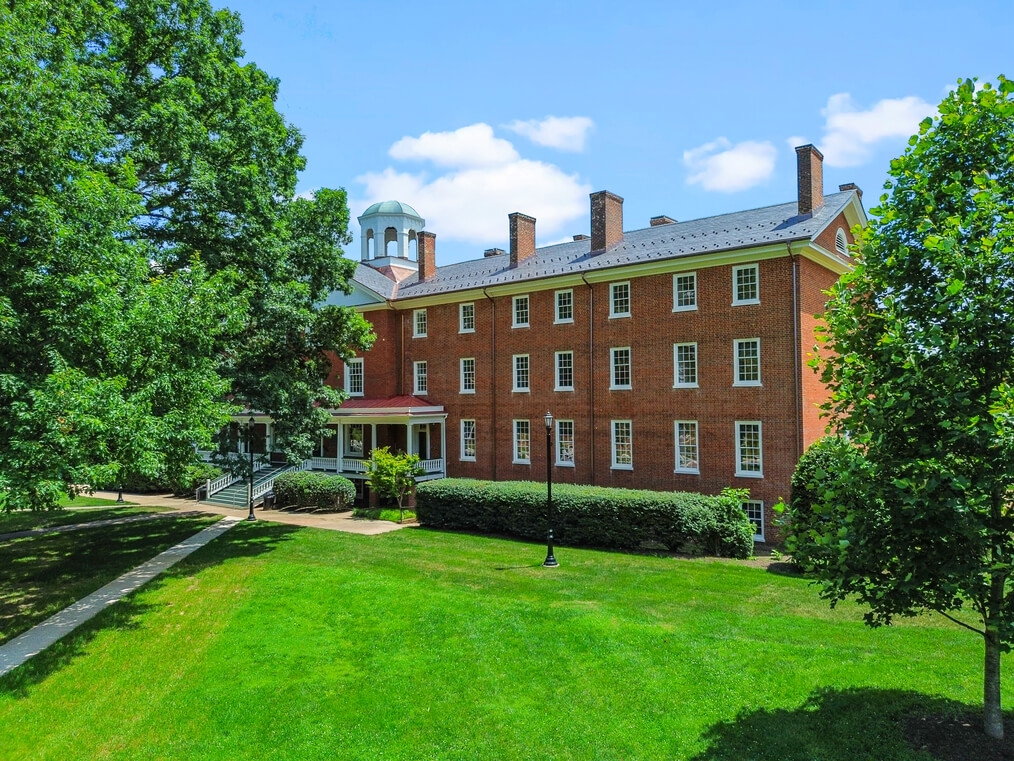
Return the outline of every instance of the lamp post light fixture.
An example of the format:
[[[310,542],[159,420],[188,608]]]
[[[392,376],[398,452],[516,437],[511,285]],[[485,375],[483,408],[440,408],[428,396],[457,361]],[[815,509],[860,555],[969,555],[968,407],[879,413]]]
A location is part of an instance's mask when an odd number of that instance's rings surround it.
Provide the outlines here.
[[[547,484],[547,523],[548,527],[547,540],[547,555],[543,567],[558,567],[558,563],[554,555],[552,486],[552,434],[553,416],[548,410],[544,418],[546,429],[546,462]]]
[[[256,521],[257,519],[254,513],[254,500],[253,496],[254,478],[254,463],[253,440],[255,419],[252,414],[248,422],[248,439],[249,461],[249,481],[248,490],[249,514],[246,521]]]

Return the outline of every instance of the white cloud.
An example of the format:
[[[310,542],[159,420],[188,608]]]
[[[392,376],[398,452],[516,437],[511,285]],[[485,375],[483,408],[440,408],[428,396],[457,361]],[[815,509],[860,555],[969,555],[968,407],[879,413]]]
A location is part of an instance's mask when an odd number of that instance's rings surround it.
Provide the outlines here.
[[[701,184],[704,189],[722,192],[734,192],[754,187],[770,177],[773,172],[777,151],[771,142],[744,141],[733,145],[723,136],[714,141],[684,152],[683,159],[691,174],[686,181],[691,184]]]
[[[831,96],[822,112],[825,117],[825,133],[820,145],[828,166],[843,167],[860,165],[870,157],[872,146],[881,141],[894,138],[906,138],[917,132],[919,123],[926,117],[936,113],[936,107],[915,96],[881,100],[867,110],[861,110],[848,93],[840,93]]]
[[[540,145],[570,152],[582,152],[585,147],[587,134],[594,126],[593,120],[584,116],[566,117],[549,116],[541,120],[516,120],[504,126]]]
[[[479,167],[500,165],[519,160],[519,155],[510,142],[494,136],[492,127],[484,123],[478,123],[447,132],[427,132],[418,137],[406,136],[394,143],[388,151],[392,158],[402,160],[428,160],[440,166],[457,167]]]

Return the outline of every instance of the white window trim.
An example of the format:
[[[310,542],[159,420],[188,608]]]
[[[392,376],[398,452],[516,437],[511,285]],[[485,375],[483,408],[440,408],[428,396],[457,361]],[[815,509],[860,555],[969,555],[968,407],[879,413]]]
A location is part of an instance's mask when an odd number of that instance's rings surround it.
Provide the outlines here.
[[[631,420],[610,420],[611,444],[611,470],[633,470],[633,432]],[[630,456],[631,462],[628,464],[618,464],[616,458],[616,430],[617,424],[628,423],[630,434]]]
[[[560,445],[561,441],[560,436],[560,423],[570,423],[573,435],[574,459],[576,462],[576,428],[573,420],[556,420],[556,438],[554,446],[555,465],[558,467],[576,467],[575,461],[569,462],[561,461],[560,456],[561,452]]]
[[[763,478],[763,443],[762,422],[754,420],[752,421],[735,421],[735,476],[746,478]],[[758,429],[759,457],[758,457],[760,469],[756,472],[746,472],[741,470],[741,461],[742,463],[740,428],[741,425],[756,425]]]
[[[734,387],[758,387],[762,386],[761,360],[761,352],[760,337],[755,338],[741,339],[734,339],[733,355]],[[756,342],[757,346],[758,372],[758,380],[744,380],[740,379],[739,353],[739,345],[745,343],[751,342]]]
[[[474,302],[468,302],[466,303],[459,304],[459,334],[471,333],[475,333],[475,311]],[[472,307],[472,316],[473,328],[464,328],[464,309],[467,305]]]
[[[562,289],[554,292],[554,324],[570,324],[574,323],[574,308],[573,289]],[[571,298],[571,318],[559,318],[559,296],[564,293],[570,294]]]
[[[675,458],[674,473],[685,474],[700,474],[700,455],[701,451],[700,428],[698,421],[694,420],[676,420],[674,423],[674,446]],[[679,465],[680,458],[679,427],[682,424],[691,424],[695,425],[696,437],[697,456],[698,468],[681,468]]]
[[[697,300],[698,291],[697,284],[697,274],[695,270],[692,272],[678,272],[673,275],[673,312],[695,311],[698,309]],[[678,302],[677,279],[681,277],[687,277],[692,276],[694,280],[694,304],[687,306],[678,306]]]
[[[848,256],[848,240],[843,228],[839,227],[836,232],[835,239],[835,248],[837,253],[843,256]]]
[[[525,295],[514,296],[512,299],[512,328],[526,328],[530,327],[531,313],[531,303],[529,295],[525,294]],[[528,321],[523,323],[517,322],[517,303],[522,299],[526,300],[528,305]]]
[[[614,319],[627,318],[631,317],[632,311],[632,290],[630,287],[630,281],[622,281],[609,284],[609,319]],[[628,301],[628,311],[623,313],[618,313],[614,311],[614,289],[619,286],[627,285]]]
[[[475,357],[469,358],[460,358],[459,363],[459,394],[475,394],[476,374],[476,370]],[[469,389],[465,389],[465,362],[469,360],[472,361],[473,388]]]
[[[760,299],[759,264],[750,264],[748,265],[734,266],[732,269],[732,306],[760,304]],[[752,269],[755,273],[755,279],[757,294],[756,298],[739,300],[738,298],[737,275],[738,271]]]
[[[631,390],[633,373],[632,362],[632,352],[630,347],[611,347],[610,350],[609,376],[610,380],[609,390]],[[631,383],[623,385],[618,385],[614,383],[615,379],[615,375],[614,371],[615,365],[615,353],[618,351],[628,351],[628,369]]]
[[[413,394],[428,394],[428,367],[426,361],[415,361],[413,364]],[[422,390],[419,386],[419,378],[420,380],[419,370],[420,366],[426,367],[426,388]]]
[[[427,310],[425,309],[419,309],[413,310],[413,316],[412,320],[413,328],[413,338],[425,338],[428,334],[428,321]],[[426,323],[426,332],[418,332],[418,316],[422,314]]]
[[[476,462],[475,454],[470,456],[465,455],[465,423],[470,421],[473,425],[473,435],[476,441],[476,450],[477,448],[477,434],[476,421],[473,419],[461,419],[459,427],[459,460],[466,462]]]
[[[673,344],[673,367],[674,375],[673,388],[699,388],[699,382],[687,383],[679,382],[678,377],[678,347],[683,346],[694,346],[694,363],[695,377],[699,379],[698,354],[698,346],[697,342],[679,342]]]
[[[518,464],[531,465],[532,436],[532,427],[529,420],[519,419],[515,419],[512,423],[513,448],[512,453],[512,464]],[[528,437],[529,459],[520,459],[517,457],[518,451],[518,430],[517,423],[524,422],[529,424]]]
[[[559,392],[574,392],[573,382],[574,376],[574,351],[561,351],[554,353],[554,391]],[[560,356],[568,353],[571,357],[571,376],[572,384],[569,386],[563,386],[559,385],[559,360]]]
[[[354,358],[345,363],[344,384],[344,390],[352,397],[364,397],[365,383],[364,362],[363,358]],[[360,368],[360,375],[363,390],[358,392],[351,391],[350,384],[350,373],[349,369],[350,365],[358,365]]]
[[[753,537],[754,541],[759,542],[765,542],[764,500],[745,500],[742,504],[745,513],[746,511],[745,507],[747,503],[758,505],[759,507],[761,522],[761,529],[760,533],[755,533]]]
[[[529,354],[516,354],[512,356],[512,391],[518,393],[529,393],[531,389],[531,363]],[[528,359],[528,387],[518,387],[517,382],[518,378],[517,367],[517,361],[519,357],[524,357]]]

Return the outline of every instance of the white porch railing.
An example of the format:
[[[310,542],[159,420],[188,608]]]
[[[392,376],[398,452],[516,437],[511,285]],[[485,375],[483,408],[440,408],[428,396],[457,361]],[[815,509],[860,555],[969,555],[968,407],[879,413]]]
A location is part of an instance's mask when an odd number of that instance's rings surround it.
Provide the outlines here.
[[[316,457],[312,457],[307,460],[310,466],[306,469],[338,471],[338,458]]]
[[[420,460],[420,467],[426,470],[427,474],[440,473],[444,472],[444,462],[443,458],[436,458],[434,459]]]
[[[342,472],[357,473],[367,473],[367,461],[363,459],[351,458],[342,458],[341,463],[341,468]]]

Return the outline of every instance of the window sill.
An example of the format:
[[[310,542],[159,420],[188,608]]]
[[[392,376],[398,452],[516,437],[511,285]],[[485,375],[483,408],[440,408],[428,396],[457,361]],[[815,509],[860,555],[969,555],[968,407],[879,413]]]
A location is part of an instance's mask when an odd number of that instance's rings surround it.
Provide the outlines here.
[[[632,315],[628,312],[629,313],[614,314],[610,314],[608,319],[615,319],[630,318]]]
[[[696,389],[700,387],[696,382],[691,384],[674,384],[673,387],[675,389]]]
[[[737,471],[734,475],[739,478],[763,479],[763,473],[751,472],[743,472]]]
[[[530,393],[530,388],[513,388],[511,393]]]
[[[471,329],[459,329],[459,334],[464,334],[475,333],[475,329],[473,328]]]
[[[680,312],[697,311],[698,309],[697,304],[692,306],[688,306],[674,307],[672,310],[673,313]]]
[[[470,389],[472,390],[459,390],[459,394],[464,395],[473,395],[476,393],[474,389]]]
[[[572,387],[554,387],[554,392],[572,392],[574,391],[574,387],[570,386]]]
[[[573,324],[575,319],[571,318],[569,319],[560,319],[554,320],[554,325],[567,324]]]
[[[561,467],[574,468],[576,463],[571,462],[556,462],[554,467]]]
[[[760,299],[758,298],[756,299],[752,299],[740,301],[733,301],[731,306],[736,306],[755,305],[760,304]]]
[[[632,385],[610,385],[609,389],[610,391],[623,390],[632,390]]]
[[[512,460],[512,464],[517,465],[530,465],[532,461],[528,460]]]
[[[762,387],[762,383],[759,381],[736,381],[732,384],[734,388],[746,387]]]
[[[413,334],[412,338],[415,339],[423,338],[427,338],[429,334]]]
[[[348,393],[350,397],[353,397],[360,398],[364,396],[364,392],[360,392],[356,393],[347,391],[345,392]]]
[[[620,465],[614,464],[611,466],[611,470],[617,470],[632,471],[634,466],[630,465]]]
[[[686,475],[700,475],[700,469],[675,469],[674,472],[675,474]]]
[[[462,462],[473,462],[477,461],[475,457],[469,457],[461,456],[463,457],[459,457],[459,461]]]
[[[512,324],[512,329],[529,328],[531,324]]]

